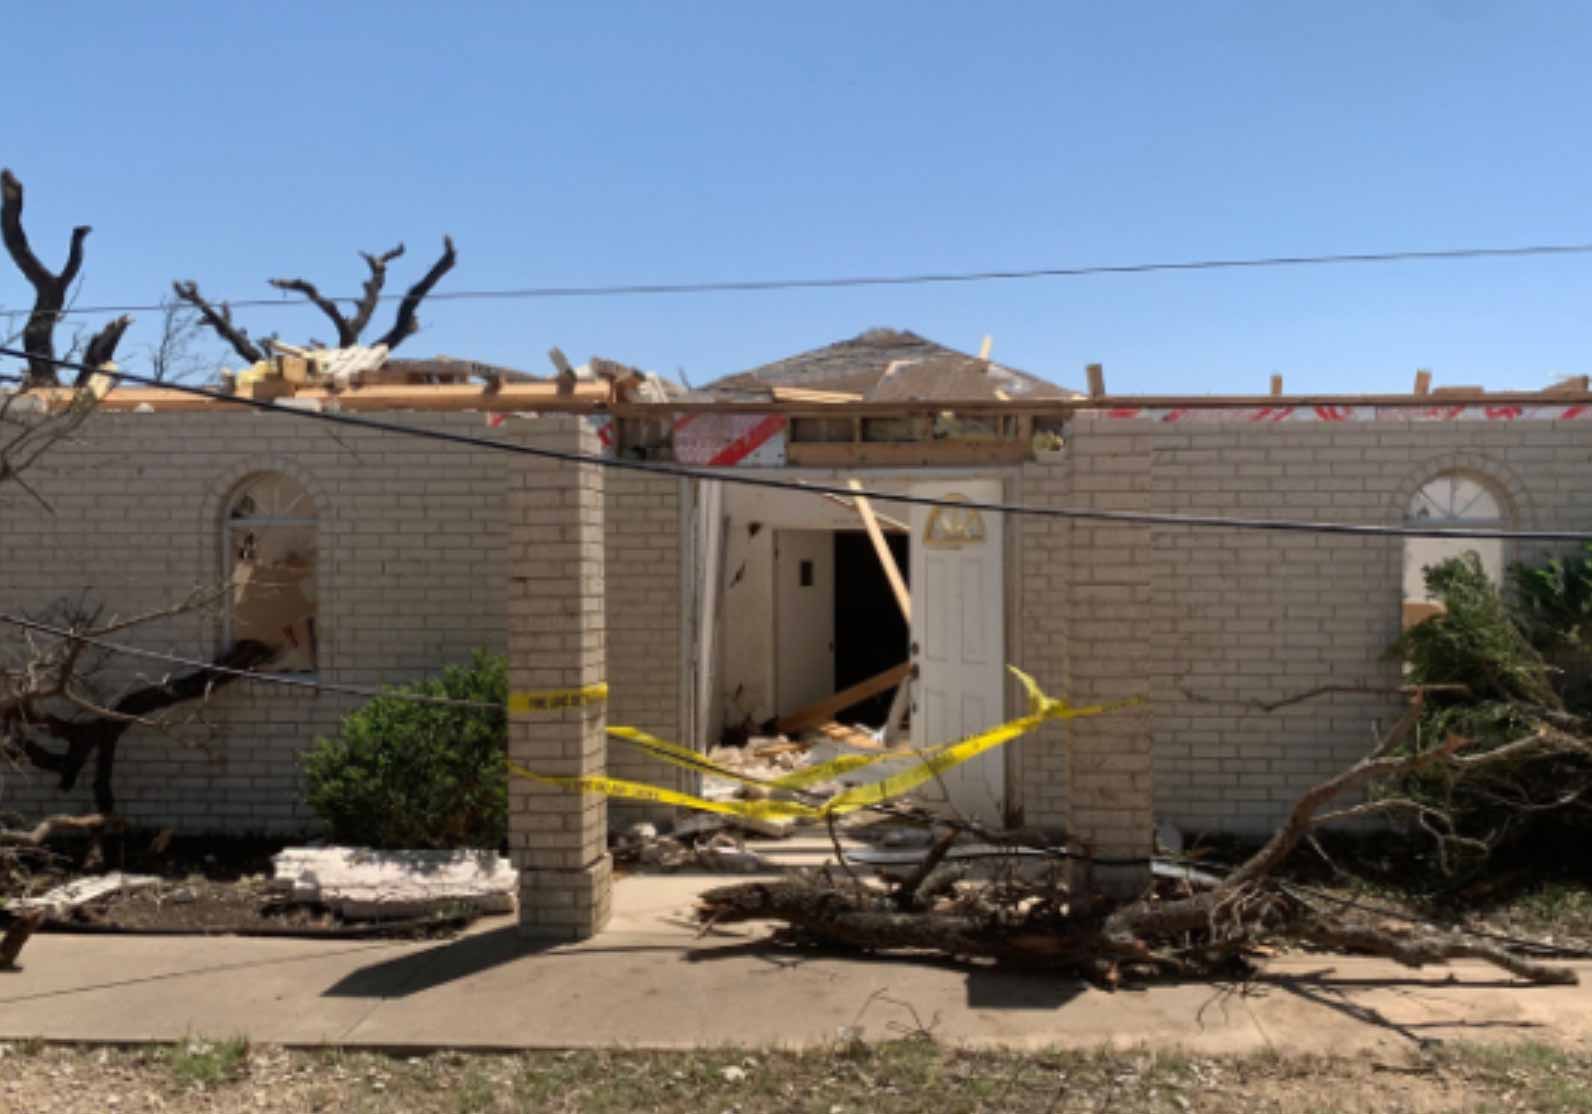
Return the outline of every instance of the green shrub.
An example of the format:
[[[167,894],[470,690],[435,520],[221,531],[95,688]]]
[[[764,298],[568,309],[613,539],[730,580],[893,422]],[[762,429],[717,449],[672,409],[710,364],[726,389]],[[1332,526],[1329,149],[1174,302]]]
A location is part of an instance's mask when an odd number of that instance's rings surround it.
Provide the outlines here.
[[[498,848],[506,835],[507,781],[505,762],[507,678],[505,658],[477,651],[469,667],[451,666],[438,678],[396,688],[346,716],[335,737],[319,739],[302,757],[309,806],[331,827],[331,837],[339,843],[389,849]],[[480,703],[485,707],[442,706],[401,699],[403,693]]]
[[[1559,562],[1511,568],[1507,595],[1489,580],[1474,553],[1428,568],[1425,581],[1444,612],[1406,631],[1393,647],[1406,664],[1408,680],[1416,684],[1465,686],[1464,692],[1427,694],[1413,746],[1429,747],[1457,734],[1469,741],[1465,753],[1473,756],[1533,735],[1546,724],[1572,738],[1588,735],[1587,708],[1582,702],[1588,687],[1583,637],[1585,568]],[[1497,764],[1468,769],[1437,765],[1379,790],[1390,795],[1414,797],[1451,818],[1455,834],[1473,841],[1471,851],[1579,846],[1592,832],[1592,815],[1581,799],[1592,793],[1592,761],[1575,747],[1543,746]]]

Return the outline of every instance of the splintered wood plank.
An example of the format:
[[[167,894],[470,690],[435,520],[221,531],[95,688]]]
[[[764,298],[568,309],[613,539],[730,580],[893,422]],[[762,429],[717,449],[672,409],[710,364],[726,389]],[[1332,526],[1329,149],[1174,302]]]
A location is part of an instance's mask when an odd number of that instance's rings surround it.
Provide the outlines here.
[[[885,539],[870,502],[862,492],[862,486],[858,480],[851,479],[848,486],[857,493],[854,497],[855,507],[860,516],[889,582],[903,616],[910,625],[911,619],[911,605],[909,591],[891,550]]]
[[[842,710],[897,685],[910,674],[911,662],[904,662],[899,665],[856,684],[822,700],[787,714],[776,721],[775,729],[784,734],[796,733],[833,719]]]
[[[871,733],[856,727],[830,721],[817,726],[815,730],[830,739],[856,748],[877,750],[882,747]]]

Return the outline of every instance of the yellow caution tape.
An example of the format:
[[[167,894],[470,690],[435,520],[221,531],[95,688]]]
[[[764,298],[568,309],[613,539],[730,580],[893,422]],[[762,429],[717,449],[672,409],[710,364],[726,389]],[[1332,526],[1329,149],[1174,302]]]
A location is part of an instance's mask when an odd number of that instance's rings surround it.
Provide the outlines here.
[[[578,688],[534,691],[510,692],[507,707],[510,714],[555,710],[578,707],[601,702],[608,697],[608,687],[604,682]]]
[[[602,776],[556,776],[537,774],[510,760],[507,767],[512,775],[539,783],[586,792],[600,793],[607,796],[646,801],[689,808],[700,811],[768,820],[800,817],[814,819],[823,816],[817,808],[796,802],[775,800],[715,801],[685,793],[647,784]]]
[[[798,789],[877,762],[915,760],[914,767],[877,782],[845,789],[817,806],[782,800],[716,801],[643,783],[600,776],[558,776],[538,774],[510,761],[509,768],[514,776],[574,790],[690,808],[699,811],[758,819],[806,818],[816,819],[853,812],[901,796],[952,768],[1030,732],[1048,721],[1092,717],[1142,703],[1142,696],[1080,707],[1046,696],[1032,677],[1013,667],[1008,667],[1028,692],[1029,713],[954,743],[918,751],[848,755],[765,782],[722,767],[691,750],[630,727],[609,728],[610,735],[633,743],[672,764],[774,789]]]
[[[917,752],[903,751],[844,755],[771,779],[755,778],[716,763],[696,751],[658,738],[633,727],[620,726],[608,728],[608,735],[628,742],[664,761],[695,771],[767,788],[795,790],[835,778],[842,774],[882,761],[918,758]]]

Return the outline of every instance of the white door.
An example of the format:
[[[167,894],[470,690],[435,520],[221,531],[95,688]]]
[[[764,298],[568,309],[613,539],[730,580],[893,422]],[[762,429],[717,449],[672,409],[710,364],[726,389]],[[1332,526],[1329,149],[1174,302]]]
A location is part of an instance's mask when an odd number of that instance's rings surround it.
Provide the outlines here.
[[[911,630],[917,670],[911,732],[914,746],[931,746],[954,741],[1003,721],[1004,663],[1003,529],[999,514],[946,507],[911,506]],[[948,796],[949,806],[966,818],[1001,827],[1005,805],[1004,749],[998,748],[946,772],[939,784],[931,783],[920,793],[929,804]],[[913,483],[911,494],[998,503],[1003,492],[998,480],[968,480]]]
[[[776,713],[783,715],[828,697],[835,692],[834,642],[835,638],[835,588],[834,537],[830,531],[804,530],[775,531],[775,590],[776,612],[775,641]]]

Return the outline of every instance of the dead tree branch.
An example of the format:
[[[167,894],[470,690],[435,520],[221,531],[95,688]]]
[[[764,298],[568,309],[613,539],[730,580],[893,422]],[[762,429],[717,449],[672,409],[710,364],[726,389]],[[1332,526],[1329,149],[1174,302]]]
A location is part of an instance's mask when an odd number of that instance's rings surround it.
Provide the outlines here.
[[[276,278],[268,281],[276,289],[301,295],[330,321],[335,331],[337,347],[346,348],[359,344],[383,296],[389,263],[405,254],[403,243],[381,254],[360,252],[369,272],[360,297],[352,301],[352,312],[347,314],[338,303],[351,301],[327,296],[312,282],[303,278]],[[444,236],[444,252],[420,280],[400,300],[392,327],[374,344],[385,345],[390,352],[420,329],[417,316],[419,305],[456,262],[456,252],[451,237]],[[245,330],[234,324],[226,303],[216,307],[202,297],[194,281],[174,282],[173,288],[179,298],[198,309],[204,323],[228,342],[239,355],[252,364],[268,358],[267,346],[251,340]]]
[[[351,327],[351,323],[342,315],[335,301],[324,296],[313,283],[303,279],[269,279],[269,285],[281,290],[300,294],[330,319],[337,333],[337,347],[347,347],[357,343],[358,335]]]
[[[1455,735],[1436,745],[1421,746],[1417,735],[1425,694],[1414,690],[1407,711],[1364,759],[1301,794],[1274,835],[1246,861],[1206,890],[1196,892],[1182,879],[1158,880],[1138,899],[1118,904],[1058,882],[1053,871],[1042,878],[1020,876],[1017,856],[1010,856],[980,883],[964,883],[941,864],[967,828],[952,826],[910,873],[842,887],[822,873],[715,888],[702,894],[699,918],[716,925],[755,920],[780,921],[786,941],[810,941],[868,952],[929,951],[960,960],[979,959],[1070,969],[1114,986],[1121,970],[1199,975],[1224,971],[1269,937],[1280,936],[1309,945],[1374,954],[1415,966],[1468,958],[1486,961],[1522,979],[1540,983],[1573,983],[1575,972],[1533,962],[1493,942],[1429,928],[1412,932],[1352,921],[1316,906],[1278,876],[1289,855],[1322,824],[1341,818],[1414,811],[1441,846],[1461,840],[1440,811],[1397,796],[1327,810],[1329,803],[1379,782],[1395,782],[1420,770],[1442,766],[1461,774],[1538,749],[1587,751],[1587,741],[1547,727],[1486,753],[1462,754],[1470,740]],[[1087,858],[1087,854],[1052,848],[1054,856]]]
[[[399,243],[396,247],[379,255],[360,252],[371,273],[364,284],[362,296],[356,305],[354,314],[348,325],[354,339],[345,343],[353,344],[368,325],[378,304],[385,284],[387,264],[403,255],[405,251],[405,244]]]
[[[400,303],[394,325],[377,343],[386,345],[390,352],[419,329],[417,314],[419,305],[437,283],[456,263],[456,251],[451,237],[445,236],[443,253],[422,279],[411,287]]]
[[[56,831],[79,831],[98,830],[106,826],[109,818],[103,814],[91,814],[80,816],[59,815],[46,818],[29,830],[0,829],[0,846],[41,847]]]
[[[251,365],[266,359],[266,353],[249,336],[247,330],[233,323],[229,306],[224,302],[218,307],[213,305],[204,298],[193,280],[173,281],[173,290],[176,297],[194,307],[199,313],[205,324],[230,345],[237,354]]]
[[[80,270],[83,258],[83,242],[92,229],[85,225],[73,228],[66,262],[59,274],[53,273],[38,258],[32,249],[22,223],[24,192],[22,184],[9,169],[0,170],[0,234],[13,261],[35,290],[35,303],[23,333],[23,346],[29,357],[28,386],[53,386],[59,382],[55,365],[54,330],[60,318],[68,293]]]

